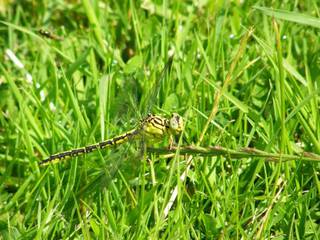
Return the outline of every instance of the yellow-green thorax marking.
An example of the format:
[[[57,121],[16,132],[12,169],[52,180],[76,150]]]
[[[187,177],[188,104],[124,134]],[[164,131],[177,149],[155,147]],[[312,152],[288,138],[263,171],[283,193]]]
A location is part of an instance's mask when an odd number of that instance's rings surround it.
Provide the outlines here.
[[[74,149],[52,155],[38,164],[42,165],[46,165],[58,162],[64,159],[81,155],[100,149],[103,149],[107,147],[119,145],[131,139],[139,136],[140,137],[146,138],[146,140],[157,140],[161,139],[168,134],[170,136],[178,134],[182,131],[183,127],[183,120],[181,116],[176,113],[173,113],[170,119],[169,119],[156,115],[149,114],[145,119],[141,120],[137,128],[131,130],[125,133],[115,137],[111,139],[106,140],[102,142],[80,148]]]

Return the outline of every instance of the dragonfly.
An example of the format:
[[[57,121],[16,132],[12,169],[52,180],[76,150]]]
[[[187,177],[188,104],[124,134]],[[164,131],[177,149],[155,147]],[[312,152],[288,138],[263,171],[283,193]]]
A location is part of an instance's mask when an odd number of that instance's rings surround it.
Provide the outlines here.
[[[95,144],[73,149],[59,153],[51,155],[46,159],[39,163],[41,166],[46,165],[53,163],[59,162],[62,160],[72,157],[74,157],[92,152],[96,150],[100,150],[105,148],[119,145],[125,143],[131,139],[138,138],[142,138],[148,141],[153,141],[160,140],[167,136],[172,139],[174,135],[180,134],[182,132],[184,124],[183,123],[183,118],[177,113],[173,113],[170,118],[166,118],[159,115],[148,114],[146,118],[142,119],[136,128],[133,129],[115,137]]]
[[[51,155],[47,158],[38,163],[41,166],[43,166],[59,162],[63,160],[93,152],[94,151],[105,149],[105,148],[117,146],[127,142],[132,139],[140,139],[145,140],[148,142],[154,142],[169,137],[169,147],[172,146],[174,136],[178,135],[183,131],[184,125],[183,118],[177,113],[172,113],[170,117],[164,117],[160,115],[149,114],[137,124],[135,128],[124,133],[104,141],[89,145],[84,147],[76,148],[65,151]],[[156,82],[155,85],[156,90],[158,90],[160,82],[166,70],[172,62],[170,58],[168,62],[162,71],[161,76]],[[158,94],[156,91],[153,91],[149,97],[149,104],[148,108],[150,111],[150,106]]]

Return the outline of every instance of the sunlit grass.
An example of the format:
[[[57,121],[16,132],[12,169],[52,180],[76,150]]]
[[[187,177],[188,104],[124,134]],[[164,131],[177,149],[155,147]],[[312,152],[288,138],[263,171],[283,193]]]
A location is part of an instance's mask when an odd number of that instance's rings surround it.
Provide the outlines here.
[[[317,239],[319,235],[319,156],[320,152],[319,79],[318,9],[315,1],[283,4],[280,0],[272,5],[267,1],[248,1],[228,3],[224,1],[192,2],[140,2],[126,1],[109,4],[99,1],[67,2],[37,2],[32,4],[19,2],[4,6],[0,26],[1,39],[0,90],[0,239],[58,239],[62,238],[137,239],[174,239],[178,238],[191,239],[263,239],[272,238],[295,239]],[[54,153],[98,142],[129,130],[149,112],[166,115],[177,111],[187,121],[182,136],[177,138],[175,148],[167,149],[168,140],[155,144],[144,153],[139,142],[101,151],[53,165],[39,168],[39,162]],[[38,35],[38,29],[49,29],[64,40],[49,39]],[[174,51],[172,67],[160,78],[162,70]],[[152,99],[154,91],[158,96]],[[188,167],[186,176],[181,178]]]

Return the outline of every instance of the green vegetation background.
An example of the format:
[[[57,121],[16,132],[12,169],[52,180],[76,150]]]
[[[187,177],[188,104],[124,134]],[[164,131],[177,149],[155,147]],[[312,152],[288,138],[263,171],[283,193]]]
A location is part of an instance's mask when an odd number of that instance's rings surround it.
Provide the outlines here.
[[[200,143],[200,147],[219,146],[234,150],[255,148],[271,153],[298,155],[303,153],[320,154],[319,73],[319,40],[320,16],[319,1],[245,1],[98,1],[3,1],[0,6],[0,107],[0,239],[227,239],[320,239],[319,163],[300,160],[283,162],[261,157],[239,158],[228,156],[206,157],[194,156],[185,182],[179,178],[186,168],[186,156],[165,157],[149,153],[141,156],[138,142],[39,169],[38,163],[51,154],[103,140],[128,130],[151,109],[153,113],[166,115],[177,111],[187,122],[179,142],[180,147]],[[49,30],[64,39],[48,39],[38,34],[39,29]],[[174,57],[171,69],[161,78],[160,73],[173,51]],[[166,215],[165,210],[175,186],[179,195]],[[13,62],[12,52],[22,63],[22,67]],[[165,142],[156,146],[165,148]],[[151,97],[154,93],[158,93],[155,99]]]

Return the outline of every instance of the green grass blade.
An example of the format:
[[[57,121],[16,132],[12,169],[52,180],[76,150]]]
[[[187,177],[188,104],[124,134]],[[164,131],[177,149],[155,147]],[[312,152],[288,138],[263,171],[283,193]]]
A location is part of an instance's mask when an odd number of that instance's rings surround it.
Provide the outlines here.
[[[254,8],[261,11],[265,14],[272,17],[279,19],[297,23],[314,27],[319,28],[320,28],[320,19],[318,18],[313,17],[309,15],[298,13],[300,12],[296,12],[285,10],[279,9],[275,9],[263,7],[255,6]]]

